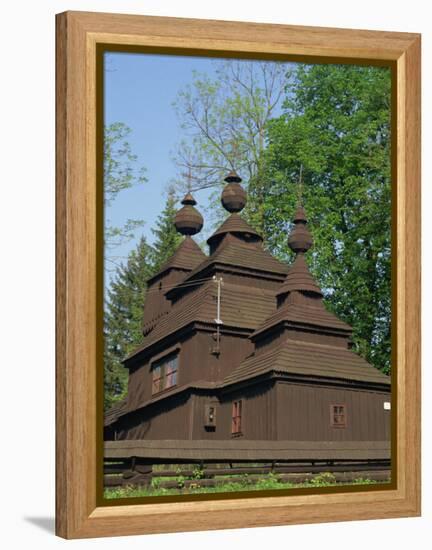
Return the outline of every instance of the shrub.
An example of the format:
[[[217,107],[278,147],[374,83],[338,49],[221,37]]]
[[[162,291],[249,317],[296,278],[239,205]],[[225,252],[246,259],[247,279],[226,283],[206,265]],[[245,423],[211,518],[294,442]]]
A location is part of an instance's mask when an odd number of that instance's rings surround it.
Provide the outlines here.
[[[328,472],[324,472],[315,476],[311,479],[309,483],[313,486],[317,486],[318,487],[323,486],[332,485],[336,483],[336,479],[334,475],[332,473]]]

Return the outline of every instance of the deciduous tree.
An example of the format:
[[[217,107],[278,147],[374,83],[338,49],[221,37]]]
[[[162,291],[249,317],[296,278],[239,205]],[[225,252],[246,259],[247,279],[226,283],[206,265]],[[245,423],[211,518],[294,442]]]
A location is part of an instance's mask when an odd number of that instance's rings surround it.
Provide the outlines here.
[[[177,183],[184,190],[184,173],[189,174],[193,190],[208,188],[216,188],[211,207],[211,213],[220,216],[222,212],[218,209],[220,188],[228,171],[234,169],[242,176],[249,193],[252,198],[244,214],[257,229],[262,229],[263,219],[262,205],[266,191],[265,179],[261,177],[266,126],[267,122],[276,114],[290,77],[288,63],[228,60],[216,63],[215,78],[199,72],[194,73],[192,84],[179,91],[174,105],[186,137],[181,143],[175,158],[181,176]]]
[[[109,214],[109,208],[121,192],[134,186],[143,184],[147,181],[144,167],[138,164],[138,158],[132,149],[127,137],[131,135],[131,130],[125,123],[117,122],[104,127],[104,191],[105,221],[104,233],[105,249],[105,258],[108,263],[107,269],[112,269],[117,262],[113,251],[116,247],[133,238],[135,231],[143,225],[143,219],[127,219],[122,226],[114,225]]]
[[[390,321],[391,301],[390,284],[391,262],[390,121],[390,71],[384,68],[343,65],[316,65],[300,67],[284,103],[284,115],[268,123],[268,146],[265,152],[266,179],[269,185],[264,207],[265,214],[264,225],[267,247],[283,259],[291,257],[286,243],[287,221],[291,219],[299,192],[299,187],[303,188],[303,202],[307,210],[315,240],[315,248],[311,258],[311,267],[324,290],[328,306],[353,326],[356,349],[377,367],[388,373],[390,364]],[[299,186],[300,172],[303,184]]]

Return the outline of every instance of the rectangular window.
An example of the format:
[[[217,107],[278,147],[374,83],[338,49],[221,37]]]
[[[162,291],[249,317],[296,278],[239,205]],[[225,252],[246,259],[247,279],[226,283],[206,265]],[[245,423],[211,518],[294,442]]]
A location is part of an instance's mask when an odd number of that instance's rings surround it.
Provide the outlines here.
[[[330,405],[330,421],[331,427],[340,428],[347,428],[347,423],[346,406],[341,404],[336,405]]]
[[[153,364],[152,369],[152,394],[154,394],[174,386],[177,384],[178,357],[178,353],[175,353],[168,356]]]
[[[238,400],[233,402],[232,413],[232,434],[240,434],[242,431],[242,400]]]

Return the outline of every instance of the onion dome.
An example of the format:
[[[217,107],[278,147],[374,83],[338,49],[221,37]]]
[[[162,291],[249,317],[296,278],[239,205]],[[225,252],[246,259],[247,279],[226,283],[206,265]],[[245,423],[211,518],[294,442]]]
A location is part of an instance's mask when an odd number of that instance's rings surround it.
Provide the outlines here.
[[[174,220],[174,224],[178,232],[184,235],[193,235],[199,232],[203,226],[203,218],[199,212],[195,207],[197,203],[191,194],[188,192],[180,204],[184,205],[177,213]]]
[[[296,212],[293,220],[294,224],[294,227],[289,236],[288,243],[289,247],[296,253],[305,252],[311,248],[313,243],[312,237],[307,227],[307,221],[306,217],[305,212],[302,206],[299,206]]]
[[[309,270],[305,258],[304,253],[311,248],[313,241],[312,236],[307,227],[307,220],[305,212],[302,206],[298,206],[293,219],[294,227],[289,236],[288,243],[290,248],[296,253],[296,257],[288,272],[287,276],[277,295],[280,298],[293,291],[302,291],[322,297],[322,293]]]
[[[208,238],[207,242],[210,248],[210,254],[213,254],[223,240],[225,235],[229,233],[249,243],[253,243],[262,242],[262,238],[239,214],[246,204],[247,198],[246,193],[240,184],[242,180],[235,171],[231,171],[224,180],[227,184],[223,190],[221,198],[221,202],[230,215],[214,233]]]
[[[297,208],[297,209],[293,218],[293,222],[295,223],[299,223],[301,222],[305,224],[307,224],[307,220],[304,208],[302,207],[304,206],[299,205]]]
[[[224,208],[231,213],[236,213],[241,211],[246,204],[247,200],[246,193],[240,184],[242,180],[235,171],[231,171],[224,180],[227,184],[222,192],[221,201]]]

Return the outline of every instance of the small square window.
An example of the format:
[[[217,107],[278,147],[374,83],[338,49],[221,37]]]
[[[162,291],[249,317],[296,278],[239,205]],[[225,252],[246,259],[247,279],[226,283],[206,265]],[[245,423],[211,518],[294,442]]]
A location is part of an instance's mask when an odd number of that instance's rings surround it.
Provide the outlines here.
[[[347,423],[346,404],[337,404],[335,405],[330,405],[330,423],[331,427],[338,428],[347,428]]]

